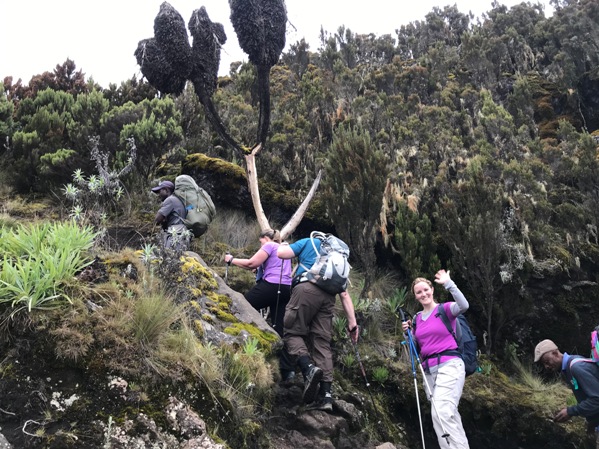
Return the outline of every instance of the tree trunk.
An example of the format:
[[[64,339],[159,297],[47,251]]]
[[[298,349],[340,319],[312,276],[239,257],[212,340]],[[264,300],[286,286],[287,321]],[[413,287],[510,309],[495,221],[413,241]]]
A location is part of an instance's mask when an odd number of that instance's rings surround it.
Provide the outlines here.
[[[262,144],[257,144],[248,155],[245,156],[246,164],[246,173],[248,182],[248,186],[257,220],[262,230],[270,228],[268,220],[265,214],[261,203],[259,190],[255,157],[262,148]],[[296,211],[289,220],[283,227],[280,233],[283,240],[293,233],[303,218],[316,191],[320,182],[322,172],[319,171],[308,194]]]

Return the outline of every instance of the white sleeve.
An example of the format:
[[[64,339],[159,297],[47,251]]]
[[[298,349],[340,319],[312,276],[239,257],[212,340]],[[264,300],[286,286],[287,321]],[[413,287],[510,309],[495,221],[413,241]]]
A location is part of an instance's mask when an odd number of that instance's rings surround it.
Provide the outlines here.
[[[450,280],[444,284],[444,288],[449,291],[455,301],[450,304],[450,309],[453,315],[457,316],[467,311],[469,307],[469,303],[463,294],[452,280]]]

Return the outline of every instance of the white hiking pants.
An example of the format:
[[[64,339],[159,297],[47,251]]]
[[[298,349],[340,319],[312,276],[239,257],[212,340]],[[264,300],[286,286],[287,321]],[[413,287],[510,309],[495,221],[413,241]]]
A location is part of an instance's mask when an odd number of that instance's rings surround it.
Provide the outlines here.
[[[432,391],[432,400],[433,404],[431,404],[433,425],[437,436],[439,445],[441,449],[469,449],[468,441],[464,431],[458,408],[465,380],[465,370],[463,361],[458,357],[440,365],[437,371],[426,375],[426,379]],[[446,438],[441,436],[445,434],[449,434],[449,445]]]

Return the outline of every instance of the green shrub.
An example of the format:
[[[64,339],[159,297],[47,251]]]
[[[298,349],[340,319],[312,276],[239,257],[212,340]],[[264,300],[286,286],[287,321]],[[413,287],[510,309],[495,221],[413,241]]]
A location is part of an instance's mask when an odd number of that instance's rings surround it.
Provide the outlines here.
[[[53,224],[45,223],[22,226],[12,229],[0,228],[0,250],[3,254],[0,273],[0,310],[12,317],[23,311],[30,312],[35,309],[49,309],[57,307],[65,300],[71,301],[65,292],[66,286],[70,284],[75,275],[91,262],[86,252],[92,245],[96,235],[90,227],[80,227],[71,222]]]
[[[389,371],[386,367],[382,366],[379,366],[374,369],[373,374],[373,381],[374,381],[382,385],[388,380],[389,376]]]

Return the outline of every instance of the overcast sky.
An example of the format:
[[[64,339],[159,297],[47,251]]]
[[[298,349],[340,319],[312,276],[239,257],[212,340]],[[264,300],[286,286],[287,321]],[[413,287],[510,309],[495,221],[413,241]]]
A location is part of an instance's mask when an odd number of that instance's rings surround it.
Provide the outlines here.
[[[142,77],[133,54],[139,40],[153,36],[153,22],[163,0],[104,0],[100,2],[81,0],[5,0],[0,10],[0,81],[6,76],[13,76],[15,81],[20,77],[26,85],[33,75],[53,70],[56,65],[64,63],[68,57],[84,72],[87,78],[92,78],[104,88],[110,83],[119,84],[135,75]],[[321,26],[327,31],[334,32],[341,24],[358,33],[390,34],[395,38],[395,29],[412,21],[421,20],[436,6],[457,5],[461,12],[471,12],[478,16],[491,9],[492,0],[461,0],[444,2],[439,0],[286,0],[289,21],[287,25],[287,46],[305,38],[315,52],[319,45],[318,37]],[[240,49],[229,18],[230,12],[228,0],[204,0],[192,3],[188,0],[171,0],[171,5],[177,9],[187,24],[193,10],[205,5],[211,21],[224,24],[227,38],[221,57],[220,74],[227,74],[232,61],[246,61],[247,57]],[[522,2],[519,0],[498,0],[509,7]],[[549,0],[540,0],[545,7],[545,15],[551,15]]]

